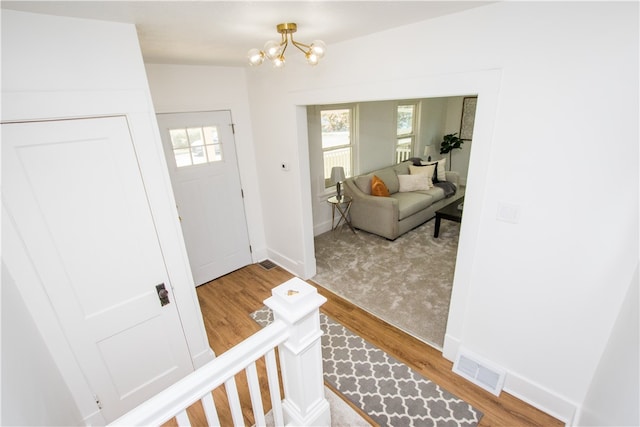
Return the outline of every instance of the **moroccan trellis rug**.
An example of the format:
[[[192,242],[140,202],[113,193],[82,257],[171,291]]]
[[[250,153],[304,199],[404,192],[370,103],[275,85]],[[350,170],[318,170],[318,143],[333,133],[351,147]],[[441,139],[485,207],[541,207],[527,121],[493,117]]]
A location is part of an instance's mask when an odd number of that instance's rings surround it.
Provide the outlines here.
[[[354,404],[366,413],[381,426],[399,427],[412,426],[476,426],[483,414],[468,404],[417,373],[382,350],[374,346],[324,314],[320,313],[321,327],[324,333],[321,339],[325,380]],[[273,321],[272,311],[266,306],[250,315],[258,324],[264,327]]]

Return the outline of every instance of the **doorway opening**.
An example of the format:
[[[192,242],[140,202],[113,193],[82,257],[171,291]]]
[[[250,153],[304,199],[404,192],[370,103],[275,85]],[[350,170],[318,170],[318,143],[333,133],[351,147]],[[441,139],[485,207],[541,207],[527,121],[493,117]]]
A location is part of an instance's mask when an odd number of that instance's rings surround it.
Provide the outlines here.
[[[393,241],[362,231],[354,235],[348,229],[332,231],[327,224],[331,218],[326,199],[334,194],[335,187],[326,185],[327,173],[324,140],[334,141],[328,128],[319,115],[329,107],[316,105],[307,107],[312,196],[314,213],[314,242],[317,274],[312,280],[420,339],[439,349],[443,348],[455,269],[460,223],[443,221],[439,238],[434,238],[434,221],[430,220]],[[474,109],[469,108],[469,100],[476,100],[475,94],[465,96],[348,103],[349,108],[357,112],[353,124],[354,146],[353,177],[409,159],[436,160],[446,157],[449,164],[447,173],[453,172],[457,177],[457,192],[446,201],[457,205],[465,193],[472,140]],[[461,150],[440,154],[440,144],[446,134],[460,134],[464,131],[466,139],[462,141]],[[409,134],[398,136],[398,143],[411,138],[411,150],[401,159],[397,159],[398,151],[394,137],[400,134],[400,128],[410,129]],[[333,110],[341,105],[330,105]],[[396,116],[396,122],[387,119]],[[411,117],[405,117],[408,110]]]

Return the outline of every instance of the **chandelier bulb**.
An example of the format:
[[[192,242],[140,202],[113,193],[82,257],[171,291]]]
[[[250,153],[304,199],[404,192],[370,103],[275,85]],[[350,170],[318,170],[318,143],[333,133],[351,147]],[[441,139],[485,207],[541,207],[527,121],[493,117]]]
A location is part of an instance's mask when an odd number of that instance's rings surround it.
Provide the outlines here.
[[[319,57],[314,53],[310,50],[305,54],[306,59],[308,64],[313,66],[317,65],[319,61]]]
[[[281,55],[277,57],[272,61],[275,68],[283,68],[285,64],[285,57],[282,55]]]
[[[282,43],[278,42],[274,40],[269,40],[271,41],[266,42],[263,49],[265,55],[268,59],[273,60],[279,56],[280,56],[282,47]]]
[[[310,46],[310,51],[314,53],[318,58],[322,58],[325,55],[326,51],[326,45],[323,41],[319,40],[314,40]]]
[[[258,49],[254,48],[255,49],[251,49],[248,53],[248,58],[250,65],[254,66],[258,66],[262,64],[265,58],[265,56],[264,52],[263,52]]]

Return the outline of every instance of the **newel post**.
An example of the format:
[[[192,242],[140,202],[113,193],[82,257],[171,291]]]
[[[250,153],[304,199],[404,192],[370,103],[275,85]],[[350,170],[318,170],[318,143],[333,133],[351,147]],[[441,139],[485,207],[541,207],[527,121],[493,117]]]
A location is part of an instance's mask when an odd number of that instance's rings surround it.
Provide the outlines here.
[[[272,296],[263,302],[274,312],[274,319],[283,321],[289,326],[291,333],[290,338],[279,347],[280,362],[285,396],[283,403],[284,421],[286,425],[305,426],[329,426],[331,419],[329,406],[324,393],[321,341],[322,331],[320,327],[319,308],[327,299],[318,294],[316,288],[298,278],[293,278],[273,289]]]

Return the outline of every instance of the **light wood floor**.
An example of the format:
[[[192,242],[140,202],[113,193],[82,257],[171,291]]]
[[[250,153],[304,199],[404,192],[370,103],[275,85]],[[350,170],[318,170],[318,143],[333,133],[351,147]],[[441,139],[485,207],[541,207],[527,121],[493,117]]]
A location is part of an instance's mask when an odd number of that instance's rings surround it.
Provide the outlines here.
[[[563,426],[561,422],[504,392],[498,398],[466,381],[451,371],[452,365],[439,351],[384,322],[310,281],[328,300],[320,310],[374,345],[384,350],[445,389],[476,407],[484,413],[480,426]],[[211,348],[219,354],[261,329],[248,315],[263,306],[263,301],[271,295],[271,289],[292,277],[290,273],[278,267],[267,270],[255,263],[199,287],[197,291]],[[214,394],[222,425],[231,425],[230,417],[218,400],[226,400],[222,391],[220,395]],[[193,425],[205,424],[195,408],[192,421]],[[253,420],[248,410],[245,414],[246,421],[250,426]],[[249,402],[249,397],[241,391],[241,400]]]

